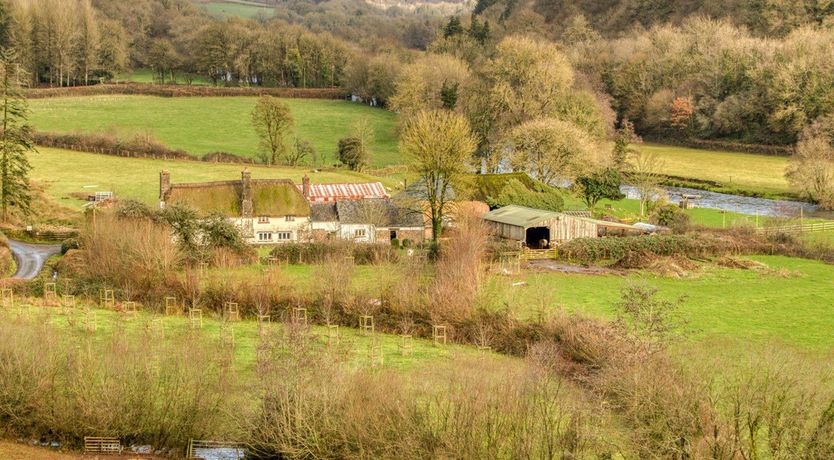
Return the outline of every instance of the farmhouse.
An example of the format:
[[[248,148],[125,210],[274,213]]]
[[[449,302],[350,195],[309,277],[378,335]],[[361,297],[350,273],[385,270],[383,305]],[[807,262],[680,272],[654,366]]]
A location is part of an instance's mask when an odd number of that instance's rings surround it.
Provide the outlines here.
[[[160,207],[179,204],[194,208],[203,215],[220,214],[230,219],[240,230],[247,243],[267,244],[298,241],[306,237],[305,232],[309,229],[311,210],[308,202],[293,182],[288,179],[261,179],[253,180],[249,171],[244,169],[239,180],[193,183],[172,184],[169,171],[160,171]]]
[[[531,248],[547,248],[552,243],[557,243],[578,238],[595,238],[605,236],[646,233],[643,229],[625,224],[605,221],[584,217],[514,205],[510,205],[486,213],[483,217],[490,225],[497,236],[507,239],[518,241]]]
[[[334,203],[311,203],[312,214],[311,221],[312,234],[317,238],[324,236],[364,243],[386,242],[394,240],[410,240],[414,242],[423,242],[425,229],[422,214],[408,211],[400,207],[391,199],[340,200]]]
[[[363,183],[344,183],[322,184],[312,184],[309,177],[305,175],[302,180],[302,184],[298,188],[306,199],[311,203],[333,203],[339,201],[350,201],[372,199],[387,199],[389,196],[381,182]]]

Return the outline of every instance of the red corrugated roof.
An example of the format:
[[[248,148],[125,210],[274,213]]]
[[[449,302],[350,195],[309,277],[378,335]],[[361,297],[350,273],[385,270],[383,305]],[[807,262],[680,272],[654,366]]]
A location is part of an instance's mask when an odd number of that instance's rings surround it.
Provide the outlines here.
[[[373,198],[387,198],[389,197],[383,186],[379,181],[372,183],[353,183],[331,184],[311,184],[309,187],[309,193],[307,197],[310,202],[330,202],[342,200],[359,200]],[[297,185],[299,189],[303,192],[303,185]]]

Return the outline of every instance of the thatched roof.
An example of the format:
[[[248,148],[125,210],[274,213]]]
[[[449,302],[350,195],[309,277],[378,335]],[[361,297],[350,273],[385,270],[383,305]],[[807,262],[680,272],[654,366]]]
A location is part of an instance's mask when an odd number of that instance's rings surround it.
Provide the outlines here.
[[[242,182],[238,180],[200,183],[172,184],[164,199],[166,203],[171,205],[178,204],[187,206],[195,209],[202,214],[220,213],[230,217],[237,217],[241,216],[242,198]],[[290,215],[305,217],[310,215],[310,208],[308,203],[292,181],[285,179],[262,179],[251,181],[253,208],[253,216],[283,216]]]

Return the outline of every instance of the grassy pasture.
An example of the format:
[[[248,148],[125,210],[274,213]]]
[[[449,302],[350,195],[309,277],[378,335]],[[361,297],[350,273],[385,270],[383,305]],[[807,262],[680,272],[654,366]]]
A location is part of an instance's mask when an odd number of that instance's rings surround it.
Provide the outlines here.
[[[38,153],[29,156],[33,168],[30,179],[46,187],[47,194],[66,206],[78,209],[83,203],[72,194],[109,190],[114,191],[118,196],[138,199],[153,204],[158,198],[158,176],[160,169],[170,170],[173,183],[237,179],[245,165],[191,161],[174,161],[134,158],[127,158],[47,148],[40,148]],[[247,165],[254,178],[288,178],[299,184],[304,174],[308,174],[313,182],[362,182],[380,179],[345,170],[338,170],[314,172],[307,168],[270,167]],[[382,179],[388,185],[392,185],[390,181]]]
[[[126,73],[117,75],[114,80],[117,82],[129,82],[151,84],[156,82],[154,73],[151,69],[145,68],[139,68]],[[199,75],[193,75],[193,78],[191,82],[192,85],[206,85],[210,84],[210,81],[204,77]],[[173,82],[169,82],[166,77],[166,83],[189,84],[183,75],[177,74],[175,76],[176,80]]]
[[[628,282],[644,282],[659,289],[659,296],[671,299],[685,296],[682,313],[688,321],[689,334],[696,340],[728,339],[746,343],[777,341],[809,350],[831,350],[834,345],[834,306],[831,301],[834,296],[834,266],[815,261],[777,256],[757,256],[750,258],[767,265],[765,270],[744,270],[706,266],[682,278],[663,277],[644,272],[633,272],[628,274],[592,275],[525,271],[521,276],[529,285],[515,288],[510,285],[517,278],[493,278],[490,286],[498,300],[523,317],[531,317],[554,308],[563,308],[568,311],[585,313],[602,318],[613,318],[621,290]]]
[[[254,18],[260,15],[268,17],[273,15],[273,10],[271,7],[255,2],[240,0],[210,0],[212,1],[197,2],[197,5],[205,9],[211,14],[220,18],[235,17]]]
[[[197,155],[219,151],[229,152],[252,158],[257,157],[258,138],[251,124],[250,114],[256,102],[255,97],[166,98],[147,96],[114,95],[109,96],[71,97],[31,100],[32,124],[40,131],[101,133],[108,132],[127,137],[140,133],[150,133],[167,146]],[[368,119],[374,129],[374,138],[371,146],[373,166],[383,166],[402,163],[397,152],[396,115],[387,111],[345,101],[309,99],[284,99],[294,115],[297,137],[311,142],[318,153],[321,165],[336,164],[337,140],[350,134],[353,123],[363,118]]]
[[[789,187],[784,175],[789,160],[785,157],[725,151],[714,151],[656,144],[646,144],[639,147],[642,151],[655,154],[660,162],[660,169],[663,174],[680,177],[712,181],[717,182],[730,189],[734,188],[763,194],[778,195],[788,193]]]
[[[341,327],[339,331],[340,346],[347,355],[350,366],[362,367],[371,365],[369,354],[371,344],[376,341],[381,347],[384,358],[384,367],[404,372],[440,360],[449,360],[459,356],[480,356],[484,353],[472,347],[457,345],[435,346],[430,339],[413,339],[412,351],[404,356],[400,349],[401,338],[396,335],[378,333],[374,336],[362,335],[358,329]],[[142,334],[153,319],[161,319],[164,331],[164,340],[174,340],[193,331],[186,315],[158,315],[141,311],[131,318],[120,312],[92,307],[96,321],[95,338],[103,340],[115,334]],[[67,333],[87,334],[82,331],[85,315],[81,308],[71,309],[65,315],[59,307],[18,306],[8,310],[6,314],[27,315],[48,323]],[[242,372],[253,372],[256,361],[256,349],[260,336],[258,323],[252,319],[231,323],[234,337],[235,366]],[[221,320],[204,315],[202,328],[198,329],[199,333],[221,340]],[[324,349],[327,345],[328,329],[322,326],[312,326],[309,332],[315,341]],[[277,332],[286,327],[281,323],[267,323],[264,327]],[[491,359],[511,359],[490,353]]]

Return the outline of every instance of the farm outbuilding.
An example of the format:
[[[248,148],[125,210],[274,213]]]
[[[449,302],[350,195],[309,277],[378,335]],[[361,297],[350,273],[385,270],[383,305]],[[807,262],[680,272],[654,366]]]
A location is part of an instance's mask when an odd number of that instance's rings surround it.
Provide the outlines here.
[[[531,248],[546,248],[552,243],[567,241],[578,238],[595,238],[605,236],[645,233],[642,229],[626,224],[605,221],[584,217],[514,205],[510,205],[489,212],[482,217],[491,225],[496,235],[502,238],[518,241]]]

